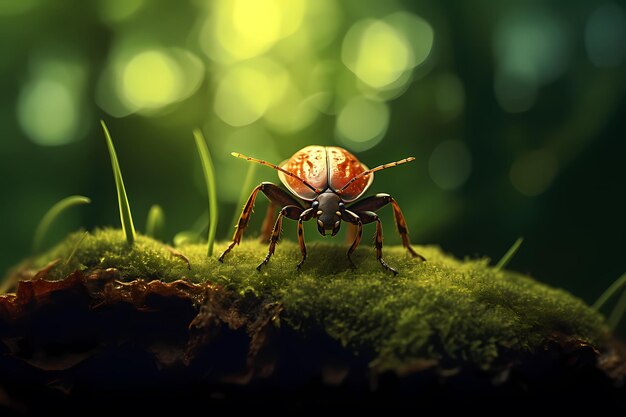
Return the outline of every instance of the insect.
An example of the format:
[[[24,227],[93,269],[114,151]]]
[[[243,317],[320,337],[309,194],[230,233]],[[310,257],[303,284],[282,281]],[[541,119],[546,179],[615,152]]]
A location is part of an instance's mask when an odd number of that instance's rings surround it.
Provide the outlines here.
[[[271,167],[278,171],[279,178],[292,195],[270,182],[263,182],[254,189],[244,206],[232,241],[219,258],[220,263],[224,261],[224,257],[240,242],[250,219],[258,192],[262,192],[273,204],[282,207],[271,232],[268,252],[266,258],[256,267],[259,271],[268,263],[274,252],[280,236],[284,217],[297,221],[298,239],[302,257],[297,266],[299,270],[307,257],[304,235],[303,222],[316,219],[319,233],[324,237],[329,230],[331,236],[336,236],[343,220],[356,226],[356,235],[347,253],[350,264],[354,267],[351,257],[361,241],[363,225],[376,222],[375,246],[377,259],[383,268],[396,275],[397,271],[386,263],[382,256],[383,236],[382,222],[375,212],[388,204],[392,205],[396,225],[404,246],[411,256],[425,262],[425,258],[414,251],[410,244],[406,222],[398,203],[389,194],[378,194],[357,201],[372,184],[374,172],[397,166],[415,160],[411,157],[369,169],[347,150],[339,147],[307,146],[297,152],[279,166],[265,161],[233,152],[233,156]]]

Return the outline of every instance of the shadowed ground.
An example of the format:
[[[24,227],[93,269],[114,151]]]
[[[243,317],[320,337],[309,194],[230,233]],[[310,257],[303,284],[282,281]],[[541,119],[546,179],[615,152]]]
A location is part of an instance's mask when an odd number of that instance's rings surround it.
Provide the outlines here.
[[[128,248],[120,231],[106,230],[87,235],[75,233],[54,249],[20,269],[13,277],[32,280],[19,285],[16,295],[0,297],[0,384],[18,404],[28,403],[17,386],[40,389],[53,403],[80,404],[105,392],[114,398],[129,392],[148,397],[164,391],[175,397],[196,393],[218,407],[251,404],[260,399],[277,399],[296,409],[309,404],[379,406],[391,400],[394,407],[416,407],[415,399],[433,399],[443,395],[472,402],[483,396],[500,400],[509,396],[556,397],[581,390],[604,395],[609,402],[618,392],[615,386],[623,375],[623,364],[605,328],[602,317],[567,292],[545,286],[523,275],[493,268],[486,259],[460,261],[431,246],[417,248],[429,261],[420,264],[406,255],[401,247],[385,247],[385,260],[401,272],[397,277],[385,272],[375,260],[373,248],[361,248],[355,255],[356,271],[349,267],[343,248],[324,244],[309,245],[310,256],[300,272],[295,267],[300,255],[296,244],[285,242],[278,246],[276,255],[260,274],[255,268],[265,254],[265,246],[247,240],[222,263],[207,258],[204,245],[182,246],[177,254],[156,241],[140,236],[132,249]]]

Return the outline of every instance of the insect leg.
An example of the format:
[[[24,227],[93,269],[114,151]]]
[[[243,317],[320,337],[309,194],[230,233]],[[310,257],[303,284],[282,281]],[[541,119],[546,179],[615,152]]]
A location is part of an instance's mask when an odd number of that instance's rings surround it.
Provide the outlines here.
[[[358,215],[364,225],[376,221],[376,232],[374,241],[376,250],[376,257],[377,259],[385,269],[390,271],[396,276],[398,272],[387,264],[382,257],[383,238],[383,234],[382,223],[379,218],[377,214],[371,211],[364,211],[362,212],[358,212]]]
[[[395,275],[397,275],[398,271],[391,267],[386,263],[382,257],[383,235],[382,223],[376,215],[376,232],[375,243],[377,260],[379,261],[384,268],[390,271]]]
[[[262,224],[260,236],[259,238],[262,243],[269,243],[271,235],[273,228],[273,224],[275,215],[279,206],[270,201],[270,203],[267,208],[266,214]]]
[[[344,210],[342,216],[342,220],[350,223],[356,226],[356,232],[353,243],[351,245],[347,253],[348,260],[353,268],[356,267],[352,261],[351,256],[358,246],[361,240],[362,234],[363,224],[360,217],[352,211],[348,210]]]
[[[252,214],[256,198],[259,191],[261,191],[270,201],[270,202],[281,206],[296,206],[303,210],[303,208],[297,200],[288,193],[277,186],[269,182],[263,182],[254,189],[244,206],[231,243],[221,255],[218,260],[223,263],[224,258],[235,246],[239,244],[243,236],[244,231],[248,225],[251,214]]]
[[[294,220],[299,219],[299,216],[302,214],[303,210],[300,206],[284,206],[281,210],[277,218],[270,238],[270,242],[267,255],[262,262],[258,265],[256,269],[260,271],[262,267],[268,263],[271,257],[274,253],[277,242],[278,243],[282,229],[282,221],[283,217],[287,217]]]
[[[355,224],[347,223],[346,227],[345,228],[346,231],[345,236],[345,243],[349,245],[353,242],[356,237],[357,230],[357,226]]]
[[[309,208],[302,212],[298,219],[298,239],[301,252],[302,258],[297,265],[297,268],[300,269],[304,262],[307,256],[307,253],[304,238],[304,234],[303,221],[307,221],[313,218],[314,212],[314,208]]]
[[[349,209],[358,213],[365,211],[376,211],[390,203],[392,204],[396,226],[402,240],[403,245],[412,256],[418,258],[423,261],[427,260],[419,254],[411,247],[409,237],[408,227],[402,212],[397,202],[390,195],[381,193],[361,200],[351,205]]]

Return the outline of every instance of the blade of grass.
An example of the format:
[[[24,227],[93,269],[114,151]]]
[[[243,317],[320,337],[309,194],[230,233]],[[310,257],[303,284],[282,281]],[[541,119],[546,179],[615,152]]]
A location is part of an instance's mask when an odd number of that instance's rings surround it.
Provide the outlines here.
[[[522,244],[524,239],[521,237],[519,237],[508,250],[499,261],[495,267],[496,270],[501,270],[507,265],[517,252]]]
[[[75,195],[64,198],[56,203],[48,210],[39,223],[37,227],[34,235],[32,248],[34,252],[39,251],[42,247],[46,235],[50,227],[54,222],[63,212],[71,207],[78,205],[88,204],[92,201],[87,197]]]
[[[148,215],[146,223],[146,235],[147,235],[155,239],[161,239],[164,230],[165,224],[165,215],[163,209],[158,205],[153,205],[150,209]]]
[[[609,317],[607,322],[610,329],[614,331],[618,326],[626,311],[626,290],[624,290],[621,295],[618,301],[612,311]]]
[[[69,265],[72,259],[76,253],[80,246],[84,240],[89,234],[89,232],[85,231],[77,241],[77,242],[65,262],[65,265]]]
[[[211,159],[209,150],[205,139],[202,133],[199,129],[195,129],[193,132],[199,156],[202,164],[208,196],[209,214],[209,222],[207,250],[208,256],[212,256],[218,219],[217,204],[216,188],[213,163]]]
[[[248,169],[241,191],[239,198],[237,202],[231,223],[233,227],[237,226],[242,209],[247,199],[252,188],[252,182],[254,181],[256,170],[259,165],[255,164],[249,164]]]
[[[626,273],[625,273],[612,283],[596,301],[592,307],[594,310],[599,311],[606,302],[616,293],[623,287],[626,286]]]
[[[125,188],[119,163],[111,137],[104,121],[101,119],[101,124],[105,135],[110,156],[117,192],[119,206],[121,226],[126,237],[127,243],[131,246],[133,245],[136,238],[136,233],[132,217],[131,209]]]

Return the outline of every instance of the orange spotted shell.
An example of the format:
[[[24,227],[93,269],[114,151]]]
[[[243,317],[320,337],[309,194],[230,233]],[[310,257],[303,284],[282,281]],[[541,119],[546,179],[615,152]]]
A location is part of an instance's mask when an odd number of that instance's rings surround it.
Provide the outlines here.
[[[350,152],[340,147],[308,146],[296,152],[290,159],[280,164],[282,168],[294,174],[298,177],[306,181],[314,187],[321,190],[331,190],[337,192],[350,180],[359,174],[367,170],[367,166],[362,163]],[[348,202],[358,199],[369,187],[373,181],[373,172],[358,179],[340,193],[342,200]],[[279,172],[279,177],[283,184],[294,194],[304,200],[312,201],[318,196],[315,192],[296,179]]]

